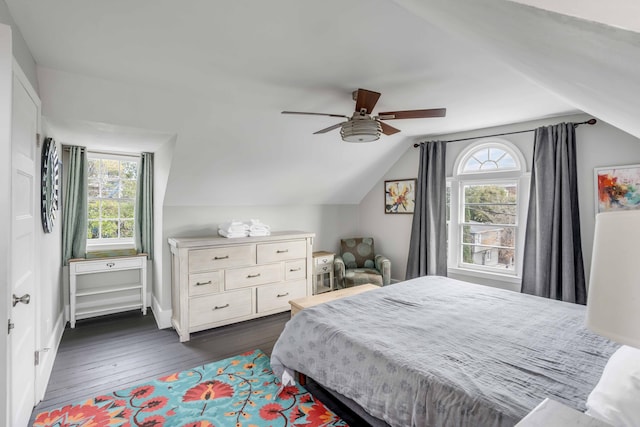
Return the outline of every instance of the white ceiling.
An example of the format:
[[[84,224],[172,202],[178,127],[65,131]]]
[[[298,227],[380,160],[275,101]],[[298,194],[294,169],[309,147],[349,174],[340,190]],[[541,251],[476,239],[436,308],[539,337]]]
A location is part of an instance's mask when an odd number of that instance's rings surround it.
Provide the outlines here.
[[[165,205],[232,205],[358,203],[416,138],[524,121],[582,111],[596,104],[579,99],[563,84],[550,84],[547,74],[532,72],[528,61],[495,43],[495,34],[517,42],[524,53],[547,29],[536,29],[511,19],[531,19],[530,7],[504,0],[422,1],[349,0],[301,1],[119,0],[5,0],[40,69],[38,78],[45,116],[63,142],[96,144],[119,151],[146,150],[164,143],[169,135],[178,135]],[[348,144],[340,140],[338,131],[316,136],[311,133],[341,120],[326,117],[282,116],[279,111],[290,110],[350,114],[354,107],[350,92],[360,87],[383,93],[375,111],[447,107],[447,118],[389,121],[403,132],[370,144]],[[561,17],[569,33],[578,26],[585,35],[602,34],[619,41],[619,32],[610,36],[608,28],[575,18]],[[562,31],[545,38],[545,49],[564,50]],[[469,21],[469,17],[485,18],[480,9],[495,8],[491,33],[482,22]],[[630,38],[624,46],[638,50],[637,39]],[[537,18],[557,17],[549,12]],[[526,28],[527,34],[518,34],[518,28]]]

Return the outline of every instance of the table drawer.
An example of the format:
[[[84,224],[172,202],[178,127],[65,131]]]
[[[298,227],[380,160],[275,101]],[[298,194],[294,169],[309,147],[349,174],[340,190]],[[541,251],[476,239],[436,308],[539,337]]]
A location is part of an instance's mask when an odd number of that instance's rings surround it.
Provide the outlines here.
[[[305,240],[298,240],[294,241],[291,241],[272,243],[257,244],[257,264],[269,263],[278,261],[291,260],[305,258],[307,249],[306,242]]]
[[[330,273],[333,269],[333,264],[322,264],[320,265],[316,265],[314,272],[316,274]]]
[[[218,322],[237,317],[247,316],[252,314],[252,298],[251,289],[245,289],[237,291],[229,292],[209,296],[190,298],[189,303],[189,325],[193,327],[210,323]]]
[[[272,264],[225,270],[225,290],[229,290],[253,286],[283,281],[283,264],[281,263]]]
[[[315,257],[314,258],[314,262],[316,266],[329,264],[333,264],[334,258],[334,254],[329,254],[331,255],[326,255]]]
[[[290,309],[289,302],[292,299],[301,298],[306,296],[306,281],[302,280],[293,283],[279,284],[261,287],[257,288],[257,312],[260,313],[280,309],[286,310]]]
[[[290,280],[306,278],[306,259],[299,259],[301,260],[287,261],[285,264],[285,280]]]
[[[144,262],[146,262],[146,257],[142,256],[141,257],[121,258],[106,259],[93,261],[88,261],[74,262],[70,263],[76,274],[95,272],[102,272],[114,270],[131,269],[141,268]]]
[[[189,296],[194,296],[220,292],[223,288],[224,278],[224,274],[222,270],[220,271],[208,272],[189,275]]]
[[[194,273],[221,269],[224,268],[250,265],[254,265],[256,260],[256,249],[255,245],[244,245],[240,246],[233,246],[205,249],[193,250],[189,251],[189,272]]]

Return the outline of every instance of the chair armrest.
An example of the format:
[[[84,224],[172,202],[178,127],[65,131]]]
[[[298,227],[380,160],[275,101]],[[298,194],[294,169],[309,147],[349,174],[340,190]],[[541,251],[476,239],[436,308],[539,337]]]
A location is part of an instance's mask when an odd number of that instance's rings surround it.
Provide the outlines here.
[[[391,263],[389,259],[382,255],[379,254],[375,256],[375,266],[378,271],[382,274],[383,278],[383,286],[386,286],[390,284],[391,276]]]
[[[335,255],[333,264],[334,268],[334,277],[335,285],[337,289],[341,289],[345,287],[344,285],[345,269],[345,264],[343,259],[341,255]]]

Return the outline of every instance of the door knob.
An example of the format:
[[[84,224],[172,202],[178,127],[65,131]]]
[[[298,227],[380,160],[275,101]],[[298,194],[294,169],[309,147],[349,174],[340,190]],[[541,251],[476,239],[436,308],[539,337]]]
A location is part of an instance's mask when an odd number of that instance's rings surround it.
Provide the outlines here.
[[[22,297],[17,297],[14,293],[13,295],[13,307],[15,307],[18,303],[29,304],[30,300],[30,295],[28,294],[23,295]]]

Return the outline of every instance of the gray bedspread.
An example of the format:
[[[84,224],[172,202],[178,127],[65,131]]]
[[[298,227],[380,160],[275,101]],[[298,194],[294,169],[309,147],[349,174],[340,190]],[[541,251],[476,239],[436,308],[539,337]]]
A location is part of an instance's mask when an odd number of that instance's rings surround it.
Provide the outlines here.
[[[584,325],[585,307],[440,277],[428,276],[396,284],[303,310],[289,321],[274,347],[271,362],[274,373],[282,378],[285,370],[304,373],[323,385],[355,401],[369,413],[393,426],[513,426],[547,396],[583,412],[587,397],[596,384],[609,357],[619,346],[585,329]]]

